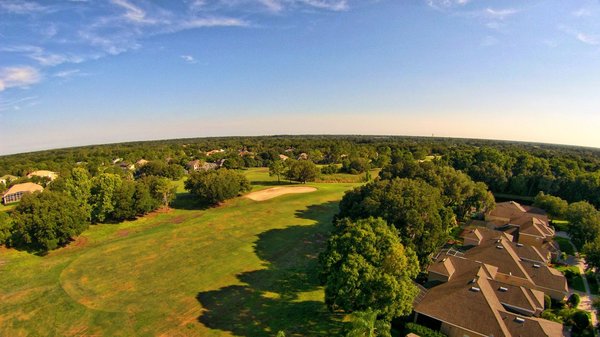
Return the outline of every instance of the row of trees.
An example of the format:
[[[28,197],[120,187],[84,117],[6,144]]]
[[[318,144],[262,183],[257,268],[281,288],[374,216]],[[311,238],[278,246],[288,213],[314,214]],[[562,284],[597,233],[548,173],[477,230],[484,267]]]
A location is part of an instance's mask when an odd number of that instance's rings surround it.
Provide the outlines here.
[[[10,214],[2,213],[2,223],[0,227],[0,244],[5,243],[15,246],[23,246],[44,252],[66,244],[88,227],[90,223],[116,222],[141,216],[162,206],[167,206],[174,198],[175,188],[167,178],[152,176],[147,176],[137,180],[124,180],[117,174],[103,173],[92,178],[85,168],[75,168],[69,174],[54,181],[45,191],[26,195]]]
[[[315,180],[320,173],[320,169],[310,160],[297,160],[289,159],[285,161],[281,160],[274,160],[269,166],[269,174],[272,176],[276,176],[279,183],[282,177],[292,181],[297,181],[303,183]]]
[[[185,189],[195,196],[200,203],[210,205],[214,205],[226,200],[237,196],[241,193],[249,191],[251,187],[249,182],[243,174],[232,170],[225,169],[206,171],[192,172],[185,183]]]

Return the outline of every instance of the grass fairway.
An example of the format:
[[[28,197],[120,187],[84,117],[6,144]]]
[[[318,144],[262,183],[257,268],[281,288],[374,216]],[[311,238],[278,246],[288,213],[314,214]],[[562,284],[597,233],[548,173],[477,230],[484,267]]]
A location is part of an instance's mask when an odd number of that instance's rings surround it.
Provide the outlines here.
[[[179,196],[175,209],[168,213],[157,213],[135,221],[114,225],[94,225],[69,246],[41,257],[24,252],[4,249],[0,251],[0,336],[274,336],[278,330],[284,330],[287,336],[335,336],[342,327],[342,317],[328,313],[323,303],[323,291],[317,284],[316,259],[331,229],[331,219],[344,192],[357,184],[308,184],[319,188],[315,193],[291,194],[260,202],[239,197],[211,210],[196,210],[185,194]],[[265,170],[248,170],[247,175],[261,187],[272,186],[272,179]]]

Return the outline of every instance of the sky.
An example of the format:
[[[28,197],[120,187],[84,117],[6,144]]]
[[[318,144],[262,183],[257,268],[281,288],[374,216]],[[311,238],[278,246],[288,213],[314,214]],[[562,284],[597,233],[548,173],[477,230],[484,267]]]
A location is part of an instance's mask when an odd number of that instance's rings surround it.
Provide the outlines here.
[[[141,140],[233,135],[330,134],[410,135],[516,140],[600,147],[600,0],[524,0],[169,0],[0,0],[0,155],[71,146]]]

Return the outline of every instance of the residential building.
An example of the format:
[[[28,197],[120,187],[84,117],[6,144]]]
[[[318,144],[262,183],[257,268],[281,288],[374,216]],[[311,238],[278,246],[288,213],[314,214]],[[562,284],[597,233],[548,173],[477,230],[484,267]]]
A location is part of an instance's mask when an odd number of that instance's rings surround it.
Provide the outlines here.
[[[3,195],[2,200],[3,204],[7,204],[16,202],[20,201],[23,195],[28,193],[32,193],[38,191],[43,191],[43,187],[37,184],[29,182],[18,184],[11,186]]]
[[[0,183],[7,185],[9,183],[14,180],[18,179],[18,177],[11,175],[5,175],[1,177],[0,178]]]
[[[44,170],[38,170],[32,172],[27,175],[28,178],[31,178],[35,176],[39,177],[43,177],[48,178],[52,181],[56,179],[58,177],[58,173],[52,171]]]
[[[415,305],[415,320],[419,323],[441,331],[451,337],[478,336],[502,336],[555,337],[568,335],[560,324],[538,318],[544,309],[544,293],[557,300],[563,300],[568,292],[566,278],[555,269],[548,266],[550,253],[537,247],[515,242],[512,234],[480,227],[463,231],[465,247],[461,250],[447,249],[440,251],[428,269],[428,282],[431,287],[423,292]]]

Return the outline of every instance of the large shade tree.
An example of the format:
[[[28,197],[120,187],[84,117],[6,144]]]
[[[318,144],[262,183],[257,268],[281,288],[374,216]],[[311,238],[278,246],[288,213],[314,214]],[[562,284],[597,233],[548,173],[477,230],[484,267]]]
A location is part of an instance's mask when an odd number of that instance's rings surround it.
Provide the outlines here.
[[[250,184],[246,177],[242,174],[232,170],[222,169],[211,171],[199,171],[191,174],[185,184],[185,188],[198,198],[202,202],[208,204],[215,204],[234,197],[242,193],[250,190]]]
[[[410,248],[405,248],[400,242],[394,228],[381,219],[368,218],[354,221],[349,219],[338,220],[337,228],[328,242],[326,250],[318,257],[322,268],[321,279],[325,285],[325,298],[327,306],[332,310],[342,310],[347,312],[360,311],[371,309],[375,310],[386,319],[409,314],[412,309],[412,302],[418,291],[411,280],[416,276],[419,270],[419,264],[415,254]]]
[[[86,214],[77,201],[65,193],[50,191],[25,195],[12,214],[14,226],[13,230],[18,242],[37,250],[44,251],[51,250],[68,243],[74,237],[78,235],[88,227],[87,218]]]
[[[340,203],[340,209],[339,218],[348,217],[352,219],[358,219],[370,217],[381,217],[396,228],[402,243],[415,251],[423,263],[427,262],[428,255],[445,242],[448,237],[448,232],[456,223],[451,209],[445,207],[439,190],[420,180],[394,178],[390,180],[383,180],[375,181],[346,193]]]

